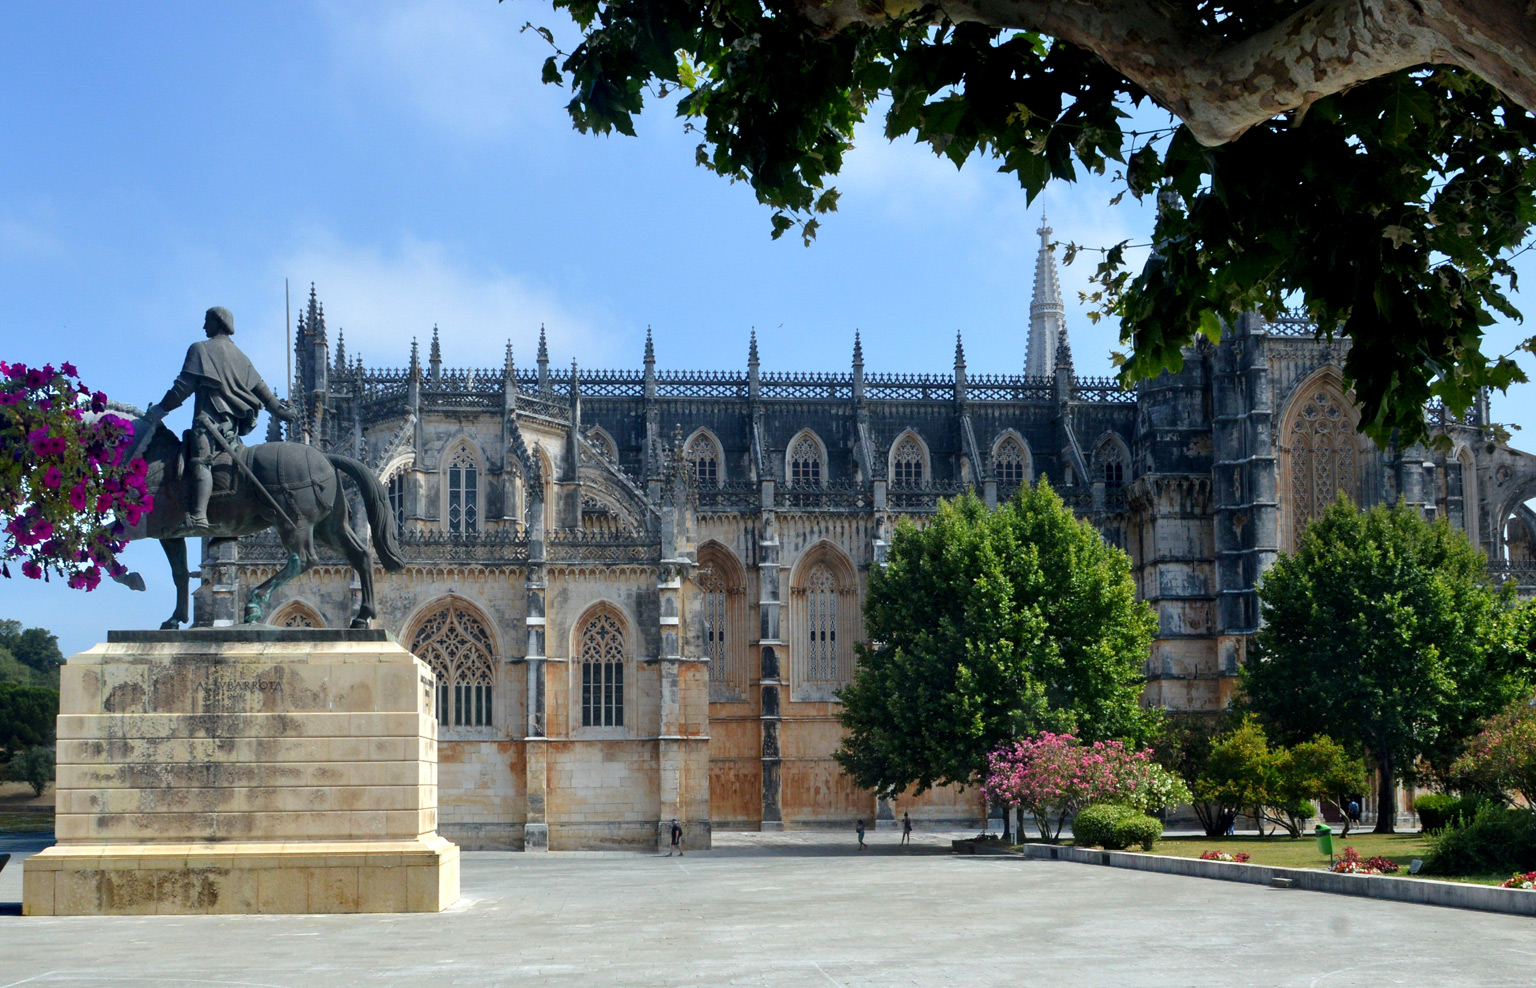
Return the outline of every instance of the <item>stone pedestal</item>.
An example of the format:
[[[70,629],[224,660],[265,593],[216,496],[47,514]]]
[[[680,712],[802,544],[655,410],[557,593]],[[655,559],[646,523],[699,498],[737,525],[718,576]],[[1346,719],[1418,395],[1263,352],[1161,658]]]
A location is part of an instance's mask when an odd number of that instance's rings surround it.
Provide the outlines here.
[[[440,910],[459,898],[459,848],[436,834],[436,757],[435,682],[427,667],[381,631],[239,628],[169,632],[111,632],[107,643],[71,658],[63,669],[58,725],[57,843],[24,863],[23,913],[29,915],[388,912]]]

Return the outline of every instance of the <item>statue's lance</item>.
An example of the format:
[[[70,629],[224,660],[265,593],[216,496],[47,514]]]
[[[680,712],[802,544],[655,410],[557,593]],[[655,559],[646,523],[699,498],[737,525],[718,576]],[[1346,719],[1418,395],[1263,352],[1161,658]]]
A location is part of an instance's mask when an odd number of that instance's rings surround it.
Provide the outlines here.
[[[202,425],[205,431],[224,452],[230,455],[237,466],[260,493],[262,497],[289,529],[297,528],[271,493],[218,430],[214,422],[205,414],[200,413],[197,417],[197,422]]]

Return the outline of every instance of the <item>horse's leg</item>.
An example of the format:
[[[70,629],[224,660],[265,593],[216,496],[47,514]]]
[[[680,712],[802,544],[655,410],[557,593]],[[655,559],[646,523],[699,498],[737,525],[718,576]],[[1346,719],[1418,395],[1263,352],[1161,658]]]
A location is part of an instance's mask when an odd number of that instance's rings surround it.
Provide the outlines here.
[[[271,577],[253,589],[247,603],[244,616],[244,624],[261,623],[270,594],[303,572],[304,568],[300,555],[290,547],[285,566]]]
[[[358,575],[360,587],[360,603],[358,611],[351,623],[351,628],[369,628],[376,613],[374,599],[373,572],[373,562],[368,546],[351,527],[345,497],[338,497],[337,506],[316,529],[316,533],[322,542],[342,552]]]
[[[186,540],[182,538],[166,538],[159,541],[169,563],[176,588],[176,606],[172,616],[160,625],[162,630],[174,630],[189,620],[189,577]]]

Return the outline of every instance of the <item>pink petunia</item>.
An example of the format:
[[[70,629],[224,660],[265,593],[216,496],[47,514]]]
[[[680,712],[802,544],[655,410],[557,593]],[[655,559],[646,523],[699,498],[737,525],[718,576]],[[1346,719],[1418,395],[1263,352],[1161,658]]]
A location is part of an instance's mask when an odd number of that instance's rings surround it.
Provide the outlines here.
[[[50,466],[44,474],[44,484],[51,489],[57,489],[60,485],[62,481],[62,474],[57,466]]]

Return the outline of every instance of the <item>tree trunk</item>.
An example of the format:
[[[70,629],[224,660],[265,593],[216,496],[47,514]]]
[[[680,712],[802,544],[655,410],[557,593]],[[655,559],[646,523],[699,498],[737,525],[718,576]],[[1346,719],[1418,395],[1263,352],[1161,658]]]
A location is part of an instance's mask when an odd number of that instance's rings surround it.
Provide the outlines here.
[[[1395,764],[1391,758],[1378,758],[1378,802],[1377,819],[1373,832],[1377,834],[1395,834],[1396,803],[1395,798]]]

